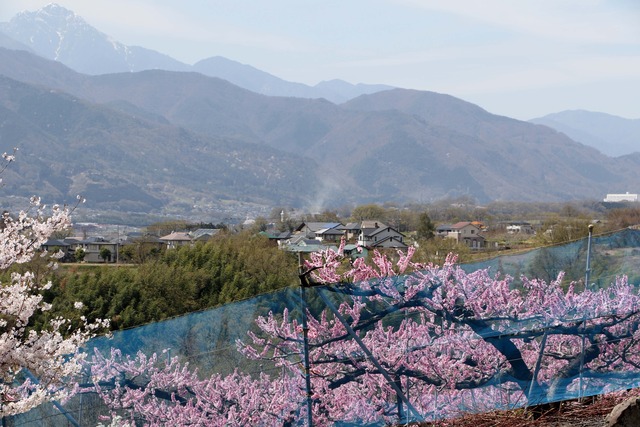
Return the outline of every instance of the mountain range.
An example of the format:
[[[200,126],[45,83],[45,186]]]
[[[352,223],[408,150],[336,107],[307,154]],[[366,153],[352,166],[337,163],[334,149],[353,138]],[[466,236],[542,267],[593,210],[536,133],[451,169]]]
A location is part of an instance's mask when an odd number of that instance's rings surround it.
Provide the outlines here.
[[[572,139],[593,147],[610,156],[619,156],[640,151],[640,119],[628,119],[604,113],[579,110],[571,110],[551,114],[538,118],[530,120],[530,122],[545,125],[564,133]]]
[[[281,97],[263,93],[276,87],[269,78],[281,80],[246,65],[233,72],[236,63],[219,57],[209,58],[185,69],[158,52],[134,49],[110,41],[111,51],[122,53],[111,63],[130,68],[123,72],[105,72],[106,68],[80,72],[63,64],[83,55],[65,51],[76,45],[98,53],[109,39],[68,10],[50,4],[37,20],[49,23],[34,30],[27,11],[1,27],[0,56],[0,149],[7,151],[14,146],[20,147],[19,161],[5,172],[5,187],[0,189],[9,204],[9,195],[24,196],[37,193],[59,202],[74,199],[76,194],[84,194],[91,210],[182,215],[200,218],[245,215],[268,212],[272,206],[289,206],[315,210],[333,206],[374,202],[428,202],[446,197],[471,196],[477,200],[558,201],[577,199],[601,199],[606,193],[632,191],[640,185],[640,154],[629,154],[613,158],[570,138],[565,131],[492,114],[475,105],[448,95],[431,92],[329,82],[313,87],[335,92],[333,103],[327,96],[299,95],[312,87],[282,81]],[[158,68],[125,60],[143,57],[157,62]],[[228,79],[209,76],[206,68],[226,70]],[[57,46],[58,58],[51,58],[45,47]],[[244,88],[230,80],[230,74],[243,81]],[[52,40],[51,28],[65,37]]]
[[[180,215],[189,212],[203,213],[216,208],[221,214],[228,205],[232,214],[239,204],[265,206],[275,199],[284,205],[302,205],[301,195],[314,188],[313,165],[310,161],[260,145],[195,134],[152,117],[124,113],[112,108],[89,102],[65,93],[17,81],[0,75],[0,145],[7,149],[13,146],[18,148],[18,161],[4,172],[4,186],[0,191],[7,196],[37,194],[49,201],[73,203],[73,194],[81,194],[89,200],[89,206],[95,210],[171,214]]]
[[[0,36],[0,47],[4,47],[14,49],[17,43],[27,46],[31,51],[45,58],[60,62],[79,72],[92,75],[158,69],[172,71],[195,71],[213,77],[218,77],[255,92],[273,96],[286,96],[312,98],[324,98],[336,103],[342,102],[359,95],[392,88],[385,85],[352,84],[339,80],[326,81],[313,86],[297,83],[289,82],[250,66],[218,56],[201,60],[192,66],[181,62],[159,52],[141,47],[124,45],[89,25],[84,19],[73,12],[59,5],[52,3],[36,11],[24,11],[18,14],[7,23],[0,23],[0,33],[4,33],[4,37]]]

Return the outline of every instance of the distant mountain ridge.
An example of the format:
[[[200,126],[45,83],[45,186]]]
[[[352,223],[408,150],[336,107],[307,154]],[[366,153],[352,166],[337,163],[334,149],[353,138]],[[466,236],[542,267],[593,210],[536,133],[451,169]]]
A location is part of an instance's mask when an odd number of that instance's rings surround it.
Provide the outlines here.
[[[76,194],[81,194],[88,199],[88,208],[95,212],[129,212],[196,216],[215,213],[219,215],[228,209],[236,216],[267,207],[274,200],[287,205],[301,205],[306,203],[305,196],[315,191],[317,167],[312,161],[259,145],[219,138],[205,137],[168,124],[151,121],[83,100],[66,93],[20,82],[0,75],[0,148],[6,151],[18,146],[18,161],[4,172],[4,185],[0,190],[7,209],[8,195],[26,197],[36,193],[48,201],[73,203]]]
[[[293,206],[315,211],[334,206],[378,202],[427,202],[447,197],[470,196],[482,203],[494,200],[537,201],[562,201],[574,199],[601,199],[607,193],[630,191],[640,186],[640,153],[613,158],[550,127],[494,115],[475,105],[446,94],[373,85],[353,85],[338,80],[320,83],[314,87],[288,82],[246,65],[220,57],[208,58],[190,67],[149,49],[127,47],[113,41],[71,12],[54,4],[35,12],[24,12],[0,28],[8,35],[0,34],[0,152],[19,146],[22,159],[7,175],[7,186],[0,189],[0,194],[25,196],[38,193],[67,201],[79,193],[87,196],[95,211],[134,212],[195,217],[267,213],[274,206]],[[63,64],[62,58],[80,68],[103,62],[122,72],[78,72]]]
[[[289,82],[247,65],[218,56],[202,60],[191,66],[156,51],[135,46],[128,46],[116,41],[88,24],[84,19],[62,6],[52,3],[35,12],[25,11],[18,14],[7,23],[0,23],[0,47],[16,49],[18,45],[26,46],[40,56],[60,62],[81,73],[94,75],[159,69],[173,71],[195,71],[213,77],[219,77],[246,89],[266,95],[311,98],[325,98],[337,104],[357,96],[391,88],[385,85],[352,84],[342,81],[322,82],[315,86]]]
[[[34,134],[32,129],[68,129],[55,135],[61,158],[74,160],[70,170],[61,161],[55,168],[58,178],[47,181],[52,193],[63,182],[103,182],[88,188],[116,197],[120,188],[106,183],[121,180],[147,200],[146,207],[184,215],[198,206],[237,201],[266,205],[324,208],[349,203],[429,201],[447,197],[470,196],[483,203],[491,200],[556,201],[576,199],[600,199],[606,194],[640,187],[640,156],[610,158],[547,127],[491,114],[477,106],[448,95],[422,91],[396,89],[359,97],[339,106],[324,100],[264,96],[236,86],[224,80],[193,73],[158,70],[93,76],[77,73],[56,62],[45,60],[23,51],[0,49],[0,73],[13,81],[8,87],[16,86],[18,81],[37,91],[91,106],[79,109],[63,108],[57,103],[23,102],[20,96],[7,100],[4,108],[12,114],[0,125],[0,142],[7,150],[15,143],[32,147],[30,152],[45,159],[47,150],[38,148],[48,133]],[[102,206],[118,209],[143,209],[130,198],[128,202],[102,200]],[[46,163],[40,163],[24,176],[38,177]],[[69,196],[80,187],[69,184],[58,192]],[[102,113],[90,119],[82,117],[98,108]],[[37,183],[46,181],[35,179],[31,188],[45,190]],[[132,149],[132,162],[121,162]],[[14,129],[14,123],[25,122],[20,131]],[[84,140],[94,141],[92,146],[81,145]],[[140,135],[133,140],[126,135]]]
[[[361,95],[392,89],[390,85],[369,85],[360,83],[356,85],[340,80],[323,81],[314,86],[310,86],[300,83],[289,82],[245,64],[230,60],[223,57],[217,56],[202,60],[193,65],[193,70],[208,76],[221,78],[241,87],[263,95],[308,98],[324,98],[335,103],[341,103]]]
[[[640,152],[640,119],[627,119],[603,113],[580,110],[569,110],[530,120],[530,122],[545,125],[565,134],[575,140],[593,147],[610,156],[620,156]]]

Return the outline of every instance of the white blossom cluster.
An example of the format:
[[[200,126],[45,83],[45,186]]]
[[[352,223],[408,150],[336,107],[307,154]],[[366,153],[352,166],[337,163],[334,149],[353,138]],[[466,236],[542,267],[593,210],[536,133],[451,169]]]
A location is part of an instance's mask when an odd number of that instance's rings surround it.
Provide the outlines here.
[[[71,330],[70,321],[57,317],[39,332],[28,327],[30,320],[35,314],[51,309],[44,301],[40,291],[50,288],[51,283],[39,283],[34,273],[12,274],[10,283],[0,283],[0,417],[24,412],[51,399],[63,400],[73,394],[76,388],[70,378],[80,371],[83,356],[78,350],[98,329],[106,326],[106,322],[101,321]],[[53,233],[68,228],[70,224],[68,209],[54,206],[45,213],[46,207],[34,196],[30,211],[22,211],[16,217],[6,213],[0,219],[0,269],[6,269],[15,264],[29,262],[36,254],[42,245]]]

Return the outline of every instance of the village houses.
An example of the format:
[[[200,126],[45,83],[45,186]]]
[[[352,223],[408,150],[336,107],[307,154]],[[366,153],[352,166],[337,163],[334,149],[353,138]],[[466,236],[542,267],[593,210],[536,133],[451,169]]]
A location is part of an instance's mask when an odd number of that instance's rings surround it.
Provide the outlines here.
[[[377,220],[364,220],[359,222],[351,222],[344,225],[338,222],[303,222],[291,232],[287,231],[276,231],[274,227],[260,233],[276,244],[281,249],[299,253],[315,252],[329,248],[336,250],[344,238],[345,242],[345,253],[354,257],[365,256],[371,249],[398,249],[405,250],[415,242],[408,241],[406,236],[393,227]],[[64,260],[71,261],[76,259],[76,253],[80,248],[84,253],[83,262],[118,262],[119,251],[126,246],[144,241],[146,247],[153,247],[156,251],[169,250],[207,240],[218,233],[220,229],[199,229],[194,231],[175,231],[160,237],[132,233],[123,239],[108,240],[101,237],[77,238],[68,238],[48,241],[43,245],[43,249],[52,250],[62,250],[65,254]],[[473,249],[481,249],[487,245],[482,234],[484,227],[480,222],[459,222],[451,225],[447,224],[436,227],[435,238],[453,239]],[[528,233],[529,229],[526,224],[512,224],[509,232],[515,232],[516,225],[520,227],[517,232]]]

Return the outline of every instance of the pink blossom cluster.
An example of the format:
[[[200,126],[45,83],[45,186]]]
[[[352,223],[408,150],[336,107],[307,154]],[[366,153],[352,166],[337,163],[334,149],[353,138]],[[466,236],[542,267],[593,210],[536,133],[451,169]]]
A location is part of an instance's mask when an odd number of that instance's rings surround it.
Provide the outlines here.
[[[197,370],[189,370],[188,364],[180,364],[178,357],[162,358],[155,354],[149,357],[140,352],[135,358],[123,356],[120,351],[113,349],[108,357],[96,351],[91,364],[91,374],[93,385],[89,390],[99,394],[110,410],[103,420],[118,420],[133,424],[137,421],[149,426],[185,425],[214,426],[280,425],[289,418],[292,422],[298,415],[301,384],[301,378],[284,375],[273,379],[265,374],[259,374],[255,378],[235,371],[228,376],[214,375],[203,379],[199,378]]]

